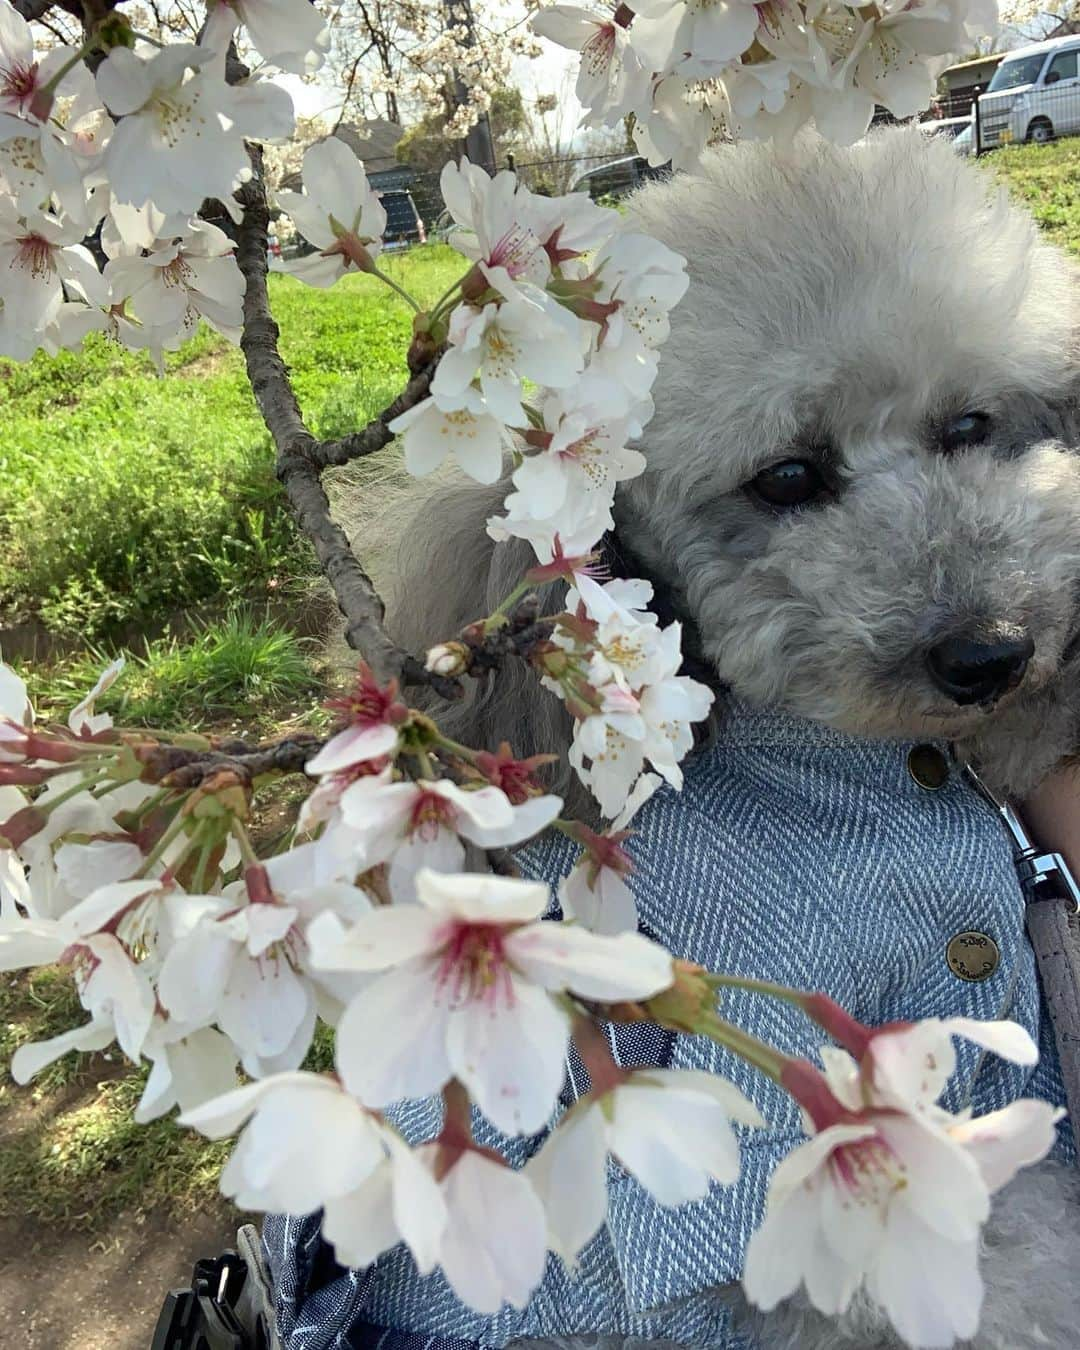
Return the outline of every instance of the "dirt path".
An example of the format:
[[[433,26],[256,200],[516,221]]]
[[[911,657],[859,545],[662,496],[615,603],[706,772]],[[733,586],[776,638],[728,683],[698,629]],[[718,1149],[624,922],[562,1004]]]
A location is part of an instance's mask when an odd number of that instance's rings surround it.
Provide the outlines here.
[[[43,1231],[39,1223],[0,1221],[0,1343],[12,1350],[148,1350],[163,1297],[169,1288],[187,1286],[195,1259],[216,1253],[234,1243],[236,1222],[223,1204],[219,1212],[205,1214],[184,1223],[152,1213],[116,1220],[103,1235]]]

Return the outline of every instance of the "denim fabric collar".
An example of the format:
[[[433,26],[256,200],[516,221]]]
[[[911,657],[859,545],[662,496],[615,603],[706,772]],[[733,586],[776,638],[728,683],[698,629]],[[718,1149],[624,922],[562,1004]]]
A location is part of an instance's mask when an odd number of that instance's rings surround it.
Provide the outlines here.
[[[934,745],[949,756],[950,750],[948,740],[931,737],[868,738],[841,731],[822,723],[771,708],[758,706],[725,690],[717,695],[714,732],[710,735],[709,745],[744,748],[799,747],[819,747],[839,750],[848,749],[865,756],[876,751],[892,757],[914,744]]]

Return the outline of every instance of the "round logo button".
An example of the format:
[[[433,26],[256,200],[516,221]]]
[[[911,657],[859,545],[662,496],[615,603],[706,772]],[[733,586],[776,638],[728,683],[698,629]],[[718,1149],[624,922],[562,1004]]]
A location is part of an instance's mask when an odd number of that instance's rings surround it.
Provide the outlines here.
[[[967,930],[954,936],[947,945],[946,957],[949,967],[958,978],[971,982],[978,982],[993,976],[1000,963],[1000,951],[996,942],[988,934],[975,930]]]
[[[918,744],[910,750],[907,759],[908,771],[916,784],[927,791],[934,791],[946,786],[950,777],[950,767],[948,758],[942,750],[932,744]]]

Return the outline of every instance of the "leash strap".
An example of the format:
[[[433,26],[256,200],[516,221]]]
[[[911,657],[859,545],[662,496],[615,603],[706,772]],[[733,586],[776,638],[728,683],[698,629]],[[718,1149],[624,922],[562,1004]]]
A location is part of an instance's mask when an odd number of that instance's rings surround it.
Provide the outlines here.
[[[1027,902],[1026,922],[1054,1032],[1069,1113],[1076,1129],[1080,1124],[1080,887],[1063,855],[1039,851],[1012,806],[997,799],[967,763],[962,771],[975,788],[999,813],[1012,838],[1018,875]]]

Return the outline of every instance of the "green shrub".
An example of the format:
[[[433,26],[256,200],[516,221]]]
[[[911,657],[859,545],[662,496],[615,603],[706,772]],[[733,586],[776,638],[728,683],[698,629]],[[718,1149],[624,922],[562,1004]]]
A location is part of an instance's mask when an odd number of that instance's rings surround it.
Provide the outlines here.
[[[273,472],[274,453],[247,384],[242,355],[205,328],[166,361],[169,376],[159,380],[145,355],[126,353],[94,334],[81,353],[41,354],[23,365],[0,360],[0,407],[5,433],[0,446],[0,611],[37,615],[52,629],[94,640],[115,637],[123,628],[213,597],[246,598],[311,573],[312,556],[297,535]],[[286,277],[271,277],[271,296],[298,397],[315,434],[334,438],[362,426],[394,397],[404,383],[412,314],[404,302],[371,277],[356,276],[327,291],[316,291]],[[387,271],[421,298],[434,299],[464,270],[464,260],[443,246],[433,246],[386,259]]]

